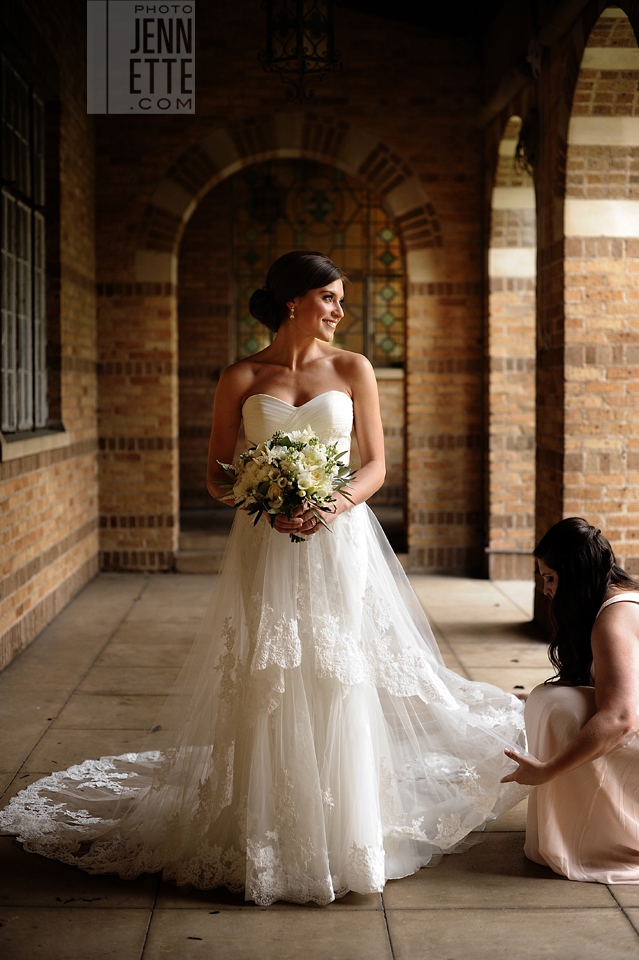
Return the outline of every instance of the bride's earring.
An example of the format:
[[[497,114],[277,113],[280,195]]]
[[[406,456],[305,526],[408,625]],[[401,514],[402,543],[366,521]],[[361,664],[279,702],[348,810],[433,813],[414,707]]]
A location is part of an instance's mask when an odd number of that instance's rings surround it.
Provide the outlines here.
[[[294,305],[295,304],[291,305],[289,319],[292,320],[294,319]]]

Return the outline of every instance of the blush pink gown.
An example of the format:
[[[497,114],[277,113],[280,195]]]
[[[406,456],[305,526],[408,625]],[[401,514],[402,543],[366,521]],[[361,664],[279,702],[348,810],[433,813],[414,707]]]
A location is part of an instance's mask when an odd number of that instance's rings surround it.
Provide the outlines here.
[[[528,859],[548,867],[569,879],[607,883],[639,883],[639,726],[609,753],[534,789],[529,797],[525,847],[524,852]],[[594,686],[540,685],[533,690],[526,703],[525,716],[530,752],[541,761],[549,760],[569,743],[596,711]],[[612,603],[621,601],[639,603],[639,592],[626,592],[604,602],[599,612]]]

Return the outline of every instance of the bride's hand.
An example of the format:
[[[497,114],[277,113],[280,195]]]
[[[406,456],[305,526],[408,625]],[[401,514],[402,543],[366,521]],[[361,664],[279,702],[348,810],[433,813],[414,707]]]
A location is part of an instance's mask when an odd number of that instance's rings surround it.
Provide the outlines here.
[[[302,505],[294,510],[291,519],[282,515],[278,515],[273,528],[282,533],[293,534],[307,538],[319,532],[324,525],[317,517],[309,505]],[[317,512],[321,514],[322,518],[326,524],[330,524],[348,505],[348,501],[337,492],[334,496],[337,502],[337,510],[333,512],[320,511],[316,508]]]
[[[517,762],[519,766],[515,771],[501,779],[501,783],[514,782],[524,785],[536,786],[547,782],[554,778],[547,764],[540,761],[533,757],[520,754],[511,749],[505,749],[504,752],[509,758]]]
[[[323,523],[317,517],[310,507],[305,505],[301,516],[302,520],[301,535],[308,537],[317,533],[324,527],[324,523],[328,525],[334,521],[340,514],[350,506],[350,502],[338,492],[334,492],[333,496],[336,502],[330,506],[335,506],[335,510],[325,511],[315,508],[317,513],[322,517]]]
[[[294,510],[291,518],[287,517],[283,514],[277,514],[273,527],[277,532],[289,534],[300,535],[302,527],[304,523],[303,516],[303,508],[300,506]],[[270,525],[270,519],[267,513],[263,514],[267,519]]]

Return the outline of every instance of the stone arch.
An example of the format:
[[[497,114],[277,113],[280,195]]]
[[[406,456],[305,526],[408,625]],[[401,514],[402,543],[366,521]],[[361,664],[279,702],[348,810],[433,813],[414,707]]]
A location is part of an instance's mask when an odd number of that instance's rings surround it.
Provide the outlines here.
[[[438,279],[438,250],[443,244],[441,226],[421,181],[409,165],[387,145],[347,122],[309,112],[277,114],[261,119],[249,119],[216,129],[184,152],[157,185],[145,212],[134,262],[135,281],[175,283],[177,276],[177,253],[184,228],[202,197],[223,179],[256,162],[269,159],[302,157],[333,165],[362,179],[377,191],[401,234],[408,280],[413,283],[427,283]]]

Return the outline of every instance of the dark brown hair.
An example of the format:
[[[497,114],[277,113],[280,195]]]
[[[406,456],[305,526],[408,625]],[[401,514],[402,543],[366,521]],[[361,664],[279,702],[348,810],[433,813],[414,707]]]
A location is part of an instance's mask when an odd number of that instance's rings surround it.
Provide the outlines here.
[[[310,290],[321,287],[340,279],[347,281],[347,278],[340,268],[324,254],[312,251],[292,251],[278,258],[269,268],[264,287],[254,291],[250,299],[249,308],[251,314],[269,329],[276,332],[288,313],[287,302],[304,295]]]
[[[611,585],[617,585],[627,589],[637,588],[637,582],[618,565],[610,544],[600,531],[582,518],[572,517],[558,522],[540,539],[533,554],[558,574],[556,591],[550,607],[552,634],[548,655],[557,673],[554,679],[577,685],[589,685],[592,660],[591,633],[598,612]]]

